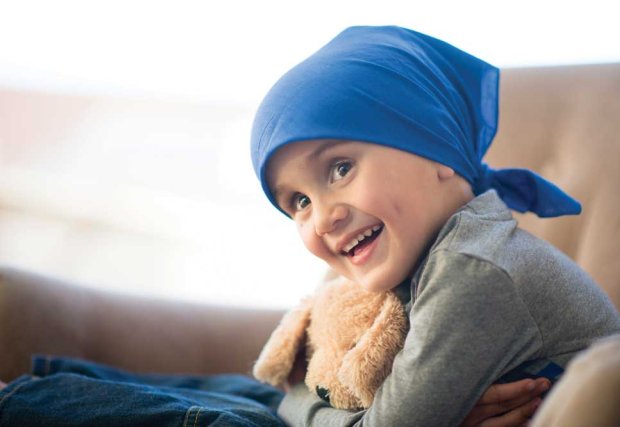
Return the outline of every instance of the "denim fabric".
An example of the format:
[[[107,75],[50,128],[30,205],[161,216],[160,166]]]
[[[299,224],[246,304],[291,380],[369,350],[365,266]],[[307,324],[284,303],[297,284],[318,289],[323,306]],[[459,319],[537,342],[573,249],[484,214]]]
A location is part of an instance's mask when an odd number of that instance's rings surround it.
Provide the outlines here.
[[[281,391],[244,376],[235,374],[204,376],[137,374],[91,362],[75,359],[34,356],[32,375],[24,375],[12,382],[0,392],[0,427],[9,426],[162,426],[186,427],[193,426],[284,426],[274,413],[283,396]]]

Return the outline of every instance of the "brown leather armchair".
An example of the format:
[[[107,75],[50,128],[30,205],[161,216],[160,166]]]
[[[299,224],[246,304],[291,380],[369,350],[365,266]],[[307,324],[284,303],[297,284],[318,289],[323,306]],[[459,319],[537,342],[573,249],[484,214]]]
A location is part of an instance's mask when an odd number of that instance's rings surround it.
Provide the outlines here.
[[[0,378],[7,381],[28,370],[30,353],[48,353],[78,356],[138,371],[197,373],[236,372],[248,373],[266,338],[281,316],[281,312],[200,305],[122,296],[84,288],[31,274],[0,268]],[[583,202],[582,216],[542,220],[530,215],[517,215],[523,227],[555,244],[588,271],[612,299],[616,307],[620,307],[620,264],[615,259],[620,250],[620,122],[620,64],[511,69],[503,70],[501,81],[500,127],[497,138],[486,159],[494,167],[527,167],[537,171]]]

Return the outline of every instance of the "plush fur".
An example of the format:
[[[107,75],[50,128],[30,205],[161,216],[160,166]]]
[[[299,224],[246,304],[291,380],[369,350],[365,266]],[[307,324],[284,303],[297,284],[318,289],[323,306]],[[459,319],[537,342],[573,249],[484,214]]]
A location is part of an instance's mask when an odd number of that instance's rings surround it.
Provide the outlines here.
[[[402,304],[393,293],[369,293],[353,282],[340,278],[322,284],[312,296],[302,301],[300,305],[285,315],[263,349],[253,369],[254,376],[262,381],[279,387],[287,380],[299,352],[305,349],[308,364],[305,382],[309,389],[337,408],[346,409],[368,408],[372,402],[376,391],[390,372],[395,355],[402,349],[408,327],[408,320]]]

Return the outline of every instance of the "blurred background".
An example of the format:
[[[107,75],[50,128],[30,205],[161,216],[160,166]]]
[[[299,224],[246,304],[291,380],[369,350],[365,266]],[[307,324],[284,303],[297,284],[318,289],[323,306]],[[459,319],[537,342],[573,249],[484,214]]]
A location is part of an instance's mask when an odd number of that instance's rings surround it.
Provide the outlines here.
[[[326,269],[321,262],[305,252],[292,223],[268,204],[254,175],[249,156],[249,135],[254,111],[277,78],[350,25],[401,25],[441,38],[500,67],[515,67],[620,61],[620,34],[614,2],[593,0],[585,2],[523,0],[519,2],[479,1],[279,1],[273,0],[212,2],[202,1],[0,1],[0,267],[18,268],[88,286],[126,293],[201,302],[287,308],[312,291]]]

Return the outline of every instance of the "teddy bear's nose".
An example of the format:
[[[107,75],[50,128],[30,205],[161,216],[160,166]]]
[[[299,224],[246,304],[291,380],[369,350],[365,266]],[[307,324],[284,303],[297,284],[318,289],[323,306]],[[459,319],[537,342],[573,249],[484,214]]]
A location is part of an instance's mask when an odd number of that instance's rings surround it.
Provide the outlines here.
[[[316,386],[316,392],[317,394],[320,398],[328,403],[330,402],[329,394],[329,390],[326,389],[319,386]]]

